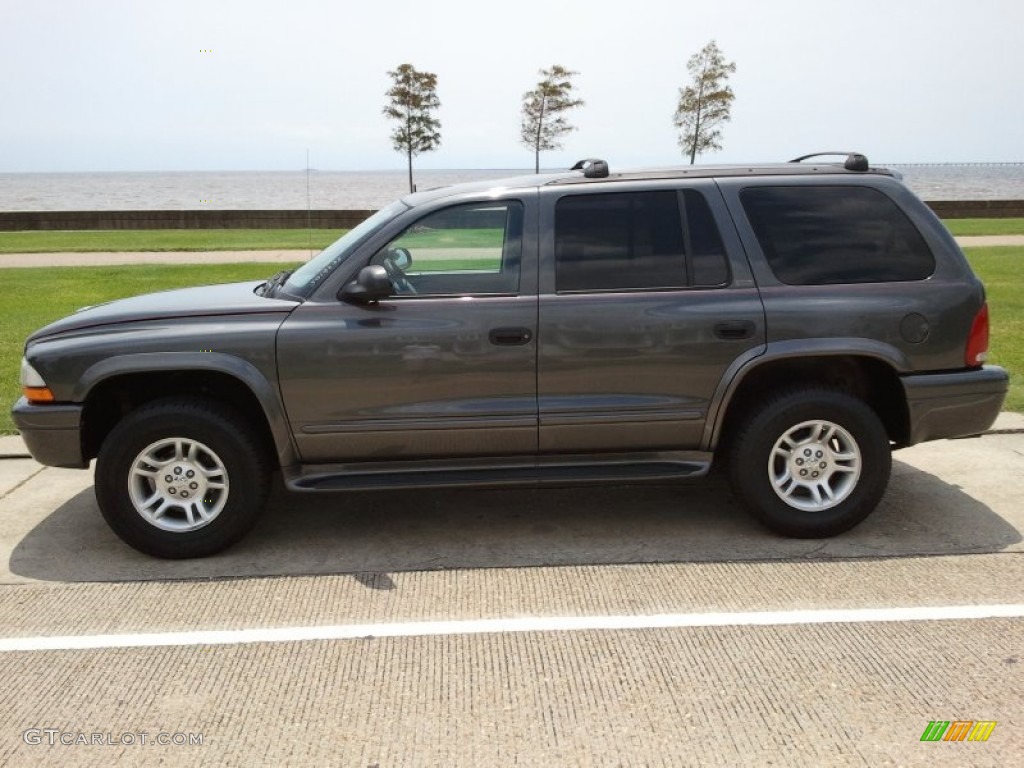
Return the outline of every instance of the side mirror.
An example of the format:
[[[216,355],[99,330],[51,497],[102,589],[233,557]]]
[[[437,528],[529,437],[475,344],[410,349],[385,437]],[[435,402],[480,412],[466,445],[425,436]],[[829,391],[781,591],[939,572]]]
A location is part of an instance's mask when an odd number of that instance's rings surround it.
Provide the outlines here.
[[[394,248],[389,250],[387,258],[400,270],[404,272],[412,265],[412,257],[407,248]]]
[[[377,265],[370,265],[361,269],[355,280],[345,285],[340,294],[341,299],[348,302],[358,304],[367,304],[378,301],[392,295],[393,289],[391,281],[384,267]]]

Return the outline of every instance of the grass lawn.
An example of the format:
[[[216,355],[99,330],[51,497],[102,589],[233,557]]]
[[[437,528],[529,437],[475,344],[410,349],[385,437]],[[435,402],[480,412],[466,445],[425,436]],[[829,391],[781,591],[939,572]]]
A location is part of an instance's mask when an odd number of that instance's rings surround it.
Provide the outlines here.
[[[1024,412],[1024,293],[1021,289],[1024,275],[1024,247],[996,247],[992,248],[969,248],[966,252],[974,270],[985,283],[990,314],[990,340],[989,361],[1002,366],[1010,372],[1011,384],[1004,410]]]
[[[0,316],[4,320],[0,329],[0,433],[14,432],[9,410],[20,394],[18,382],[20,361],[26,336],[34,330],[83,306],[142,293],[207,283],[240,281],[268,277],[283,267],[279,264],[249,263],[245,264],[183,265],[142,265],[115,267],[87,267],[56,269],[0,269]],[[986,283],[992,326],[990,360],[1011,371],[1011,390],[1005,406],[1007,410],[1024,411],[1024,292],[1019,288],[1024,271],[1024,247],[969,248],[968,255],[975,270]]]
[[[1008,218],[1004,219],[992,218],[984,218],[980,219],[947,219],[943,221],[947,228],[956,236],[995,235],[1024,235],[1024,219],[1018,218]]]
[[[36,231],[0,232],[0,253],[19,253],[133,251],[281,250],[309,250],[311,241],[313,250],[318,251],[338,238],[347,230],[303,229],[166,229],[156,230]]]
[[[0,269],[0,319],[0,434],[15,432],[9,409],[20,395],[19,371],[25,338],[33,331],[82,307],[132,295],[194,285],[250,280],[269,277],[286,266],[278,263],[244,263],[240,264],[186,265],[138,265],[115,267],[90,267],[57,269],[17,268]]]

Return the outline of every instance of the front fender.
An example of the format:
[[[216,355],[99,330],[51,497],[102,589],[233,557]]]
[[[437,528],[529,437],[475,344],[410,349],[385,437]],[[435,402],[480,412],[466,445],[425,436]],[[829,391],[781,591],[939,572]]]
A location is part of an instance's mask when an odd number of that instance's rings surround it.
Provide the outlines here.
[[[85,402],[90,392],[102,382],[121,375],[161,372],[206,371],[228,375],[239,381],[249,389],[260,404],[269,426],[281,467],[297,463],[298,457],[277,387],[253,364],[237,356],[216,352],[182,351],[167,352],[136,353],[103,358],[87,368],[75,383],[72,393],[72,400],[77,403]]]

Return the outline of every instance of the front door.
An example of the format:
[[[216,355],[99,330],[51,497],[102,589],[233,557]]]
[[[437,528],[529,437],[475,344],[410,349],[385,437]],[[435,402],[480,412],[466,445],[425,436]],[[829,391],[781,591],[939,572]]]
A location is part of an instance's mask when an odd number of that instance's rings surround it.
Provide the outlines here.
[[[293,312],[278,334],[278,355],[282,393],[302,459],[305,463],[531,455],[537,450],[536,360],[537,310],[534,251],[524,247],[524,229],[532,228],[530,198],[473,202],[437,208],[416,218],[382,248],[360,257],[364,262],[384,265],[392,279],[395,294],[375,305],[357,305],[334,300],[307,302]]]

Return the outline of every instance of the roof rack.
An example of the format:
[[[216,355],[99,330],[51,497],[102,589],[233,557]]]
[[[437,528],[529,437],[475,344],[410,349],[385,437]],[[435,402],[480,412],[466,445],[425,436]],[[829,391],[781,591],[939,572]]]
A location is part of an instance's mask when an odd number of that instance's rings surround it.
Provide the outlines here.
[[[798,163],[812,158],[826,156],[845,156],[844,168],[850,171],[861,172],[865,172],[869,170],[869,163],[868,159],[865,155],[854,152],[839,152],[830,151],[808,154],[789,161],[791,163]]]
[[[582,170],[585,178],[605,178],[609,176],[609,167],[606,161],[598,159],[588,158],[577,162],[570,170]]]

